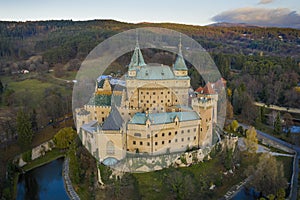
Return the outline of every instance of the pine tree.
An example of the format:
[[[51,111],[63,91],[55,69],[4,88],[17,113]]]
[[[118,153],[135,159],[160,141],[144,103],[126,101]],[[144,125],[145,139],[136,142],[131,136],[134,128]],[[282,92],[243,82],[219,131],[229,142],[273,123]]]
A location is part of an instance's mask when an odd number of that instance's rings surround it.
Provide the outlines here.
[[[36,111],[34,108],[30,116],[31,126],[33,131],[36,132],[38,130],[37,115]]]
[[[1,80],[0,81],[0,95],[3,93],[4,89],[4,87]]]
[[[18,138],[18,142],[22,149],[26,149],[26,148],[30,147],[32,141],[33,135],[32,126],[29,117],[24,111],[20,110],[17,115],[17,128]]]
[[[281,121],[280,112],[278,112],[274,123],[274,133],[276,134],[280,134],[282,131],[282,126]]]

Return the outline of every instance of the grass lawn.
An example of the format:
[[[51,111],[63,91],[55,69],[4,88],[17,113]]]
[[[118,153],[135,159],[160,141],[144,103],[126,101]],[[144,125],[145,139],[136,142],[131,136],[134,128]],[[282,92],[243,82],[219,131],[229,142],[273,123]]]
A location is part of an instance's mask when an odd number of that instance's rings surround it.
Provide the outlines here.
[[[41,166],[50,162],[58,158],[65,156],[65,153],[62,151],[58,149],[54,149],[51,151],[46,153],[45,155],[30,162],[26,165],[23,168],[24,171],[28,171],[34,168]]]

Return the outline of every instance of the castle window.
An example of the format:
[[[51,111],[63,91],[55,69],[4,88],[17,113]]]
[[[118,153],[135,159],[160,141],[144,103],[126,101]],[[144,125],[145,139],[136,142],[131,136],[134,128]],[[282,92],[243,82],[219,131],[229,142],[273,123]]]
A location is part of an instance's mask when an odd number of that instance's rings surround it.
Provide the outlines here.
[[[153,102],[154,103],[156,103],[155,99]]]
[[[190,133],[190,129],[188,129],[187,132]]]
[[[150,142],[147,142],[147,146],[150,146]]]
[[[182,130],[181,132],[183,135],[184,131],[184,130]]]
[[[159,145],[158,144],[158,142],[155,142],[155,146]]]
[[[136,141],[133,141],[133,145],[136,145]]]
[[[141,103],[143,103],[143,100],[141,100]]]
[[[175,135],[177,135],[177,131],[175,131]]]
[[[168,91],[168,94],[170,94],[170,91]]]
[[[109,155],[114,155],[115,154],[115,150],[114,143],[112,141],[108,141],[106,144],[106,153]]]
[[[102,113],[103,114],[104,114],[103,110]]]
[[[202,129],[201,127],[200,131],[204,130]]]
[[[102,118],[102,122],[106,121],[105,120],[103,116]]]
[[[171,136],[171,132],[169,132],[169,136]]]
[[[188,137],[187,140],[190,141],[190,137]]]
[[[147,138],[150,138],[150,134],[147,134]]]
[[[168,99],[168,102],[170,102],[170,99]]]
[[[155,137],[158,137],[157,133],[156,135],[155,133]]]
[[[140,141],[140,145],[143,145],[143,143],[144,142]]]
[[[196,136],[194,136],[194,140],[196,140]]]
[[[163,94],[163,92],[160,93]]]
[[[153,96],[154,95],[157,93],[153,92]]]
[[[97,120],[97,117],[95,117],[95,120]]]
[[[149,95],[149,92],[146,92],[147,95]]]
[[[97,111],[93,112],[96,114],[97,114]]]
[[[161,100],[161,103],[163,103],[163,100]]]
[[[194,132],[196,132],[196,128],[194,128]]]
[[[164,135],[166,134],[162,133],[162,137],[166,136]]]
[[[167,141],[170,143],[171,143],[171,140]]]
[[[179,140],[175,139],[175,143],[176,142]]]
[[[149,100],[145,101],[148,103],[149,103]]]
[[[162,145],[164,145],[164,141],[162,141]]]
[[[160,109],[163,110],[163,108]]]
[[[137,137],[141,137],[141,133],[134,133],[134,136]]]
[[[181,138],[181,141],[184,142],[184,138]]]
[[[142,94],[143,94],[142,90],[141,93]]]

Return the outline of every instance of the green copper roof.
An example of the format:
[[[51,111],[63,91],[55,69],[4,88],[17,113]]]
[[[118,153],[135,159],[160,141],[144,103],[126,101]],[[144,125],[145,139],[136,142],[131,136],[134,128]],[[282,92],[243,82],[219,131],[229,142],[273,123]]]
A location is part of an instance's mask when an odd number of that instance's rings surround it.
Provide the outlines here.
[[[148,116],[144,113],[136,113],[130,121],[129,123],[132,124],[146,124],[147,119],[149,119],[152,125],[153,124],[161,124],[172,123],[174,120],[176,116],[177,116],[180,122],[184,121],[199,120],[200,118],[198,114],[196,112],[192,111],[190,112],[172,112],[156,113],[148,114]]]
[[[88,105],[103,106],[111,106],[111,95],[105,95],[103,94],[99,95],[97,94],[93,96],[88,103]]]
[[[174,67],[175,70],[188,70],[185,63],[182,53],[182,49],[181,38],[180,36],[179,50],[178,55],[175,62]]]
[[[164,65],[158,66],[160,65],[146,65],[137,71],[136,79],[145,80],[168,80],[173,79],[175,78],[173,73],[169,66]]]
[[[138,66],[144,66],[146,65],[144,61],[143,56],[139,47],[138,41],[137,41],[135,49],[131,59],[131,61],[129,65],[129,69],[133,69]]]

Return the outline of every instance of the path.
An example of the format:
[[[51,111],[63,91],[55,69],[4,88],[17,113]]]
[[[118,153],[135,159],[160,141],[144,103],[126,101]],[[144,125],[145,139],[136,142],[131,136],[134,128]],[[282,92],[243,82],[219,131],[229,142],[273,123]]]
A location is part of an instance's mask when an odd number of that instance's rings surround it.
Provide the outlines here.
[[[263,103],[258,102],[254,102],[254,105],[262,107],[265,106],[267,108],[280,111],[286,111],[292,113],[296,113],[300,114],[300,109],[296,108],[281,107],[279,106],[273,105],[269,105],[269,106]]]
[[[75,200],[80,200],[80,199],[78,195],[75,191],[72,185],[69,175],[69,158],[65,158],[65,160],[63,166],[63,173],[65,186],[68,194],[70,198],[70,199]]]

